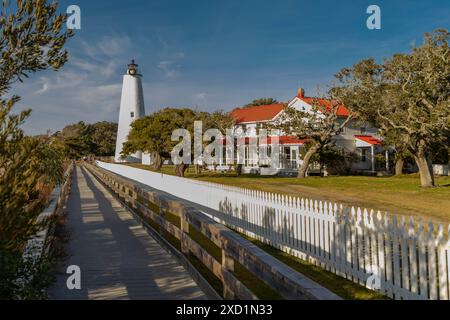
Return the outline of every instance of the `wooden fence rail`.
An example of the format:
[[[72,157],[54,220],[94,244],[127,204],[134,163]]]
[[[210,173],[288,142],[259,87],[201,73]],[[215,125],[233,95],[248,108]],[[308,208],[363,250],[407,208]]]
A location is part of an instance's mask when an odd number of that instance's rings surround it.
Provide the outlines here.
[[[122,165],[97,162],[100,167],[128,178],[169,193],[175,196],[214,210],[206,213],[211,218],[229,227],[324,268],[355,282],[380,291],[390,297],[396,299],[435,299],[448,300],[450,296],[450,225],[446,231],[442,225],[435,226],[432,222],[426,225],[421,221],[394,216],[372,210],[345,207],[334,203],[324,202],[229,186],[166,175]]]
[[[258,298],[233,274],[235,261],[237,262],[286,299],[327,299],[340,300],[338,296],[285,265],[220,223],[216,222],[188,204],[187,202],[161,192],[150,190],[131,180],[122,177],[93,165],[85,164],[86,168],[120,197],[132,208],[146,218],[151,220],[181,242],[181,251],[186,254],[192,254],[199,260],[222,282],[224,290],[224,297],[230,299],[254,299]],[[189,236],[189,228],[193,228],[222,250],[222,261],[219,261]],[[179,227],[164,217],[167,212],[179,218],[180,222]]]

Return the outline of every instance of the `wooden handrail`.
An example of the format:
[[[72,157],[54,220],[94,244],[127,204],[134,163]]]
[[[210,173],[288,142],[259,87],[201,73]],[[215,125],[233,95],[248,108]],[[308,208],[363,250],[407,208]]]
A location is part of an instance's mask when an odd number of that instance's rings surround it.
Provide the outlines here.
[[[224,288],[224,297],[230,299],[257,299],[256,295],[249,290],[245,285],[234,276],[233,272],[235,260],[250,272],[286,299],[314,299],[339,300],[340,297],[294,270],[256,246],[235,232],[210,218],[186,201],[156,190],[93,165],[85,162],[85,167],[101,181],[127,202],[131,207],[150,219],[181,242],[181,251],[186,254],[191,253],[196,257],[217,277],[221,280]],[[218,247],[222,249],[222,261],[218,261],[209,253],[190,237],[188,233],[190,226],[194,228]],[[155,212],[149,208],[149,203],[156,204],[162,212],[168,212],[180,218],[180,228],[166,219],[159,212]]]

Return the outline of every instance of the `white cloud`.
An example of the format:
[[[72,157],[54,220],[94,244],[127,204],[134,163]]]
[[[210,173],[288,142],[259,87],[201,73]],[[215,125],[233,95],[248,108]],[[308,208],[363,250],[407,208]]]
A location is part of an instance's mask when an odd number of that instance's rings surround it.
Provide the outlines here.
[[[100,59],[105,57],[115,57],[120,56],[125,53],[129,51],[132,47],[132,43],[131,39],[127,36],[108,36],[101,39],[101,40],[95,43],[89,43],[83,40],[80,41],[83,51],[86,55],[93,59]]]
[[[169,78],[177,77],[178,73],[175,69],[176,68],[175,63],[174,61],[170,61],[164,60],[166,61],[161,61],[159,62],[157,67],[162,71],[163,71],[166,77]]]
[[[49,127],[54,132],[61,129],[66,125],[80,121],[90,122],[103,121],[117,121],[119,108],[122,83],[121,76],[126,69],[126,65],[132,57],[130,53],[140,52],[127,35],[118,37],[104,37],[95,42],[89,42],[79,39],[69,48],[70,56],[68,63],[58,72],[48,71],[43,72],[14,88],[13,92],[21,96],[22,100],[17,106],[17,110],[28,108],[33,108],[32,116],[26,121],[24,128],[28,134],[37,134],[46,132]],[[146,57],[146,63],[161,71],[159,85],[154,82],[144,83],[144,89],[147,111],[152,111],[171,104],[178,105],[206,105],[206,93],[201,89],[194,89],[190,92],[183,90],[184,99],[174,100],[174,88],[164,83],[164,79],[175,85],[175,79],[180,76],[180,70],[181,62],[185,55],[182,51],[178,50],[170,53],[157,53],[152,57]],[[181,91],[180,84],[176,84],[177,90]],[[158,76],[157,72],[151,76]]]
[[[41,85],[40,89],[34,91],[34,94],[39,95],[44,94],[50,91],[74,88],[82,83],[89,77],[85,74],[80,74],[73,70],[66,70],[55,74],[53,77],[41,77],[38,81]]]
[[[74,57],[71,59],[70,64],[86,72],[99,75],[108,78],[115,74],[120,64],[119,59],[112,59],[106,62],[92,62]]]
[[[31,117],[26,121],[24,128],[27,133],[34,134],[46,132],[48,127],[53,131],[59,130],[68,124],[80,121],[92,122],[105,120],[117,121],[120,100],[121,86],[120,76],[126,68],[126,63],[130,60],[129,53],[133,51],[131,39],[125,35],[120,37],[105,37],[96,42],[87,42],[83,40],[78,40],[79,47],[69,48],[71,55],[67,64],[59,72],[47,71],[40,73],[41,76],[27,81],[15,87],[13,92],[22,96],[22,101],[17,105],[17,109],[32,108],[33,112]]]
[[[200,100],[205,100],[207,96],[207,94],[205,93],[198,93],[194,95],[195,99]]]
[[[50,83],[48,78],[42,77],[41,79],[42,83],[42,87],[40,89],[35,91],[34,93],[38,95],[42,94],[48,91],[50,87]]]
[[[180,51],[174,54],[171,54],[169,58],[164,60],[162,60],[157,64],[157,68],[162,71],[165,77],[168,78],[174,78],[180,75],[179,69],[180,65],[180,61],[185,57],[184,53]]]

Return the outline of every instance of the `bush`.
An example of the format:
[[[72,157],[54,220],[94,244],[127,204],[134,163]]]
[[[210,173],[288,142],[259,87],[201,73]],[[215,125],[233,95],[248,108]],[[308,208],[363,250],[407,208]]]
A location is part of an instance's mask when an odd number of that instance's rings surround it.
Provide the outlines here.
[[[319,160],[322,166],[326,167],[327,173],[330,175],[347,175],[351,173],[352,166],[357,160],[357,155],[354,153],[346,152],[333,146],[328,146],[319,151]]]

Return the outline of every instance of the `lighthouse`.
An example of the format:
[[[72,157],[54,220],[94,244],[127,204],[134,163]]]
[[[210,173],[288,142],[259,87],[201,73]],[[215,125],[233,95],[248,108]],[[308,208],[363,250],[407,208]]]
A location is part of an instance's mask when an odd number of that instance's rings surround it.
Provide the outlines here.
[[[145,116],[145,111],[143,93],[141,78],[142,76],[138,71],[138,66],[133,59],[128,66],[126,74],[123,77],[123,83],[121,97],[120,109],[116,145],[115,158],[115,162],[136,162],[140,163],[142,160],[142,152],[137,152],[122,159],[121,153],[123,148],[123,144],[127,141],[128,135],[130,131],[132,122],[135,120]]]

